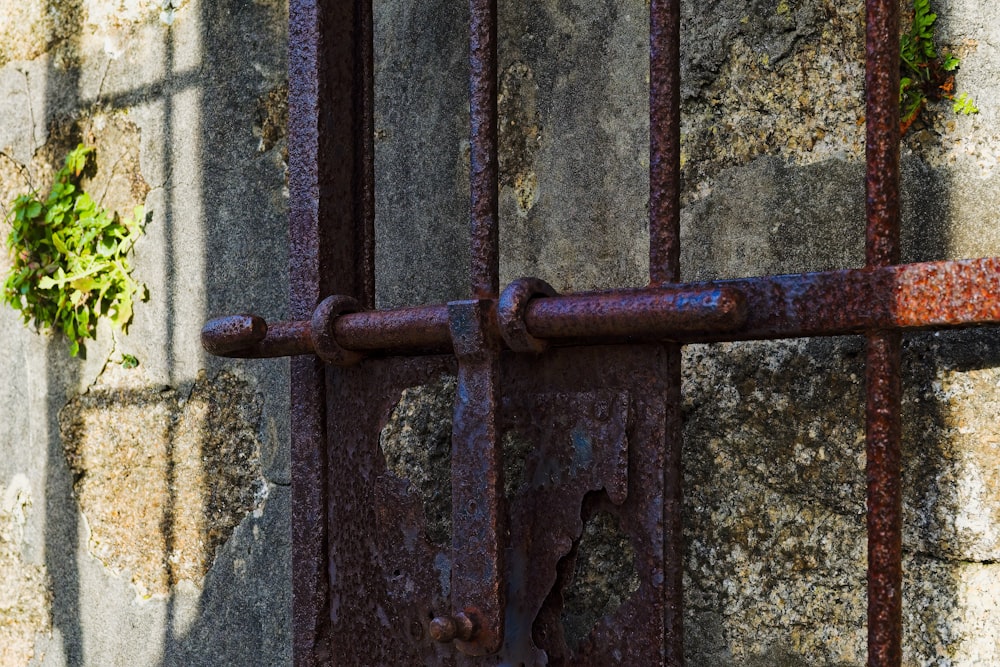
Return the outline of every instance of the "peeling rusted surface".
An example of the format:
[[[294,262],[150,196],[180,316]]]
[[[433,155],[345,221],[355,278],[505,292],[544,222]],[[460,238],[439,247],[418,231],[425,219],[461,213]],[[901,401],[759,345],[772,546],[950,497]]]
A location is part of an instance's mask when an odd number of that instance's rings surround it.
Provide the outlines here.
[[[502,354],[499,384],[504,389],[497,405],[497,429],[527,443],[523,470],[509,485],[510,549],[504,571],[506,604],[501,610],[503,642],[495,656],[470,657],[434,640],[431,633],[447,630],[447,620],[467,607],[453,584],[457,558],[484,557],[482,551],[454,551],[429,539],[423,501],[409,483],[387,468],[379,441],[380,429],[403,390],[456,372],[455,357],[367,359],[355,367],[331,369],[330,432],[339,434],[327,448],[331,470],[329,511],[331,591],[331,663],[349,665],[388,664],[479,665],[519,664],[662,665],[665,566],[662,512],[667,454],[661,445],[630,453],[630,443],[663,443],[670,395],[663,379],[671,360],[661,345],[555,350],[540,356]],[[583,534],[582,505],[614,515],[634,552],[639,588],[608,617],[601,618],[577,647],[568,646],[558,626],[563,604],[561,592],[572,583],[562,564]],[[458,511],[452,521],[468,524],[469,518]],[[452,470],[466,484],[471,475]]]

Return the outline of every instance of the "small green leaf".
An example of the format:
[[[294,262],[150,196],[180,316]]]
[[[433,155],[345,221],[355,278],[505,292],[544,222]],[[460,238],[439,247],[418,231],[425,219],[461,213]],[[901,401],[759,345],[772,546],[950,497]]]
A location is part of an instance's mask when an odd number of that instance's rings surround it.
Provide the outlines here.
[[[60,235],[58,233],[53,234],[52,239],[53,244],[59,252],[65,255],[69,254],[69,251],[66,246]]]
[[[979,113],[979,110],[972,99],[966,93],[962,93],[955,100],[953,106],[953,112],[964,115],[970,115]]]

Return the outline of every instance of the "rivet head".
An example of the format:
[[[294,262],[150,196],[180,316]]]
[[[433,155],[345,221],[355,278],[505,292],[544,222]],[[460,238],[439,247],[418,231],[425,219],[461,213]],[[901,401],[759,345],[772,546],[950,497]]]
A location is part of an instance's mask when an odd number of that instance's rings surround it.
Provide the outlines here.
[[[430,624],[429,632],[431,637],[437,642],[446,643],[454,640],[457,634],[457,625],[451,616],[441,616],[433,619]]]
[[[432,639],[438,642],[445,643],[458,639],[464,641],[469,641],[475,636],[476,625],[473,619],[462,611],[453,615],[445,615],[434,618],[430,624],[429,633]]]

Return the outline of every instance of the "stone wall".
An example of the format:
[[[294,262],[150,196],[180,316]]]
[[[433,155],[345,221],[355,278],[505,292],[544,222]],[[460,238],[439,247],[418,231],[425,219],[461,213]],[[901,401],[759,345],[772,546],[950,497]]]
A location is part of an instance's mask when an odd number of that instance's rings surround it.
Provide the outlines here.
[[[278,0],[26,0],[0,9],[0,201],[46,184],[68,149],[82,139],[97,147],[97,169],[86,186],[119,211],[144,202],[150,218],[135,252],[136,275],[150,290],[126,336],[103,328],[83,361],[69,357],[63,340],[30,332],[12,309],[1,309],[0,518],[0,665],[289,665],[290,600],[287,362],[223,362],[202,354],[196,336],[208,316],[249,311],[280,320],[287,304],[285,150],[287,4]],[[685,347],[686,649],[692,666],[864,664],[864,552],[863,357],[860,339],[838,338]],[[686,280],[859,266],[863,262],[863,14],[860,0],[722,0],[710,3],[683,2],[683,272]],[[513,0],[500,3],[501,223],[502,283],[523,275],[540,276],[562,291],[644,284],[647,240],[647,3],[642,0]],[[905,351],[905,665],[1000,664],[1000,369],[1000,342],[990,330],[908,336]],[[465,2],[376,3],[377,300],[382,307],[459,298],[467,292],[468,161]],[[1000,97],[988,85],[1000,75],[1000,11],[973,0],[934,0],[940,40],[963,58],[955,85],[976,99],[979,115],[955,116],[946,101],[931,104],[904,139],[904,254],[906,261],[1000,255],[1000,227],[991,216],[1000,197]],[[451,382],[408,391],[382,435],[393,464],[431,498],[445,481],[430,445],[446,444]],[[577,636],[631,590],[612,522],[597,522],[582,544],[569,633]]]
[[[148,287],[149,301],[137,304],[127,336],[102,326],[83,360],[70,357],[64,338],[34,334],[9,307],[0,308],[0,396],[0,665],[238,665],[290,663],[290,593],[287,363],[224,363],[201,353],[198,336],[202,322],[215,315],[251,308],[271,319],[283,318],[287,300],[287,252],[284,125],[286,86],[287,7],[285,2],[192,0],[28,0],[3,4],[0,17],[0,199],[6,207],[14,195],[32,188],[45,192],[68,150],[82,141],[95,147],[95,170],[82,185],[107,208],[125,214],[141,203],[147,210],[146,232],[134,249],[135,277]]]

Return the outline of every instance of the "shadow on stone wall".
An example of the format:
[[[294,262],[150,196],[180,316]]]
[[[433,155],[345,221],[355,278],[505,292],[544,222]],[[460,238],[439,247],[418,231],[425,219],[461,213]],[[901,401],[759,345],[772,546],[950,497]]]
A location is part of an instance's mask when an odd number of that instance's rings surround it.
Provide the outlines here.
[[[131,117],[141,129],[142,161],[131,177],[148,180],[147,235],[137,246],[137,277],[150,287],[151,302],[138,305],[130,334],[114,340],[104,329],[85,364],[70,358],[58,336],[44,345],[46,442],[44,556],[52,591],[51,620],[56,640],[43,648],[46,664],[82,665],[128,663],[158,653],[161,665],[277,664],[290,663],[290,614],[289,485],[287,455],[287,372],[284,362],[257,362],[251,367],[203,357],[198,341],[199,324],[214,315],[251,309],[274,321],[285,315],[287,277],[283,119],[287,9],[284,2],[188,1],[178,12],[178,21],[198,26],[198,38],[159,23],[164,39],[142,44],[149,53],[120,55],[107,50],[104,70],[96,73],[77,43],[85,27],[81,3],[67,2],[52,14],[65,38],[47,60],[44,109],[34,109],[39,136],[48,130],[50,158],[58,160],[80,139],[91,118]],[[142,366],[127,372],[115,364],[124,350],[137,355]],[[147,71],[126,71],[152,53],[163,58]],[[251,438],[254,451],[225,449],[234,440]],[[121,373],[133,373],[131,386],[112,386]],[[226,499],[230,492],[243,495],[235,508]],[[256,413],[240,420],[241,409]]]
[[[80,575],[77,563],[79,545],[77,513],[71,510],[75,507],[70,476],[59,435],[58,414],[66,388],[76,386],[79,381],[78,365],[66,363],[66,352],[61,345],[61,340],[48,340],[45,349],[47,381],[47,449],[44,491],[46,511],[45,536],[45,565],[50,577],[53,594],[51,613],[53,628],[61,633],[66,666],[82,667],[85,663],[80,595]],[[59,57],[49,57],[47,66],[45,108],[40,121],[44,132],[62,122],[65,108],[74,109],[79,105],[79,71],[74,68],[63,68]],[[62,18],[56,12],[48,15],[48,21],[62,20],[67,38],[66,50],[72,53],[77,45],[82,27],[81,6],[73,4]]]

